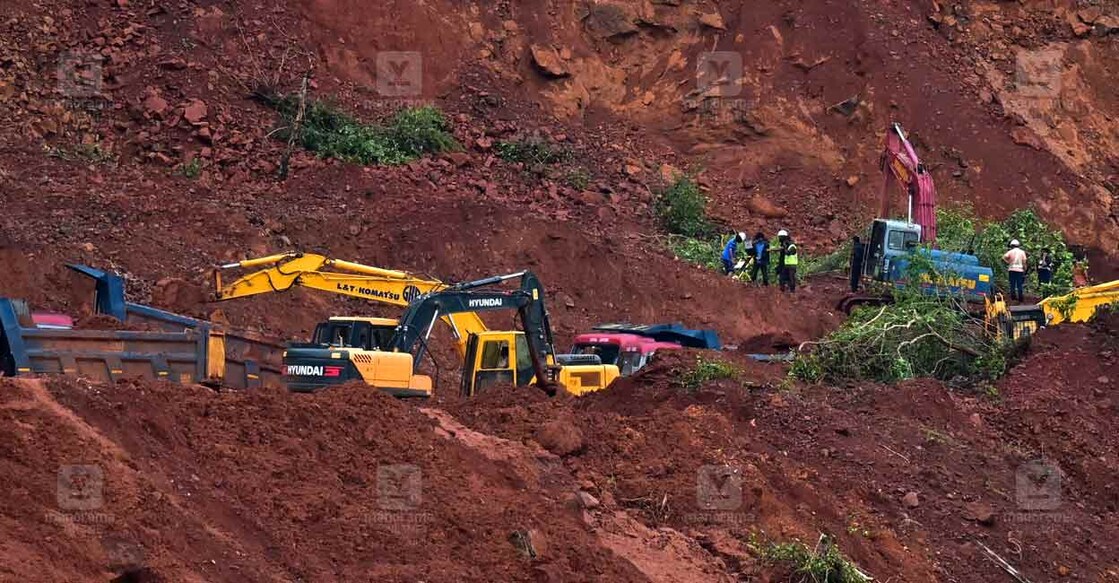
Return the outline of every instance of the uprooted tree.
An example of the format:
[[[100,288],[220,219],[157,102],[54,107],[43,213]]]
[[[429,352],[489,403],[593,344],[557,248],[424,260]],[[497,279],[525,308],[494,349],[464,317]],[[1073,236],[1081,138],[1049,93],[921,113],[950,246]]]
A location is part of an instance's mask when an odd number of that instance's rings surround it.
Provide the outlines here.
[[[804,381],[837,383],[852,380],[869,380],[892,382],[917,377],[972,381],[993,380],[1005,372],[1013,347],[988,334],[983,319],[969,315],[964,298],[953,294],[927,295],[918,289],[895,288],[892,304],[857,309],[841,328],[819,341],[805,343],[790,372],[793,377]],[[942,281],[953,274],[937,273],[925,254],[917,252],[911,255],[906,276],[907,281]]]

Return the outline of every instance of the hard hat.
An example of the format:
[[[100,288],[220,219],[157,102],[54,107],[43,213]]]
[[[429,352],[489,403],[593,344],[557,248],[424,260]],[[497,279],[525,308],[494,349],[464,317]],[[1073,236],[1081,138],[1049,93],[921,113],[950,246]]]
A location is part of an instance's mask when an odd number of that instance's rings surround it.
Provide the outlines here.
[[[1012,247],[1018,247],[1020,246],[1020,242],[1016,239],[1012,239],[1014,240],[1011,240],[1010,245]]]
[[[737,237],[738,241],[745,241],[746,239],[746,233],[744,232],[738,232]]]
[[[788,236],[788,232],[786,230],[782,229],[778,231],[777,236],[780,237],[786,237]]]

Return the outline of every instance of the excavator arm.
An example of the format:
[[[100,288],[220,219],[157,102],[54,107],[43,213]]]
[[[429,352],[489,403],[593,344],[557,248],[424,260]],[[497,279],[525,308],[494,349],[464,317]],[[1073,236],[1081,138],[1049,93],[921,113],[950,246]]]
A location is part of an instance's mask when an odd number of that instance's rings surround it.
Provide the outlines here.
[[[936,190],[931,173],[918,157],[914,148],[907,138],[900,124],[894,122],[886,133],[885,146],[880,162],[884,177],[881,198],[880,218],[890,218],[890,210],[891,184],[895,183],[904,189],[908,197],[908,222],[921,226],[921,240],[931,245],[935,243],[937,237],[936,210]]]
[[[423,295],[437,292],[450,287],[441,281],[422,278],[403,271],[384,269],[342,260],[332,259],[318,254],[285,253],[226,264],[214,271],[215,300],[223,301],[268,293],[277,293],[300,287],[404,307]],[[451,327],[457,349],[461,355],[465,354],[465,344],[470,335],[486,331],[486,325],[476,313],[463,312],[441,317]],[[221,274],[223,270],[246,269],[261,268],[223,285]]]
[[[525,271],[461,284],[448,289],[430,294],[412,303],[401,317],[397,330],[389,344],[389,348],[396,352],[414,353],[416,366],[420,362],[426,342],[416,347],[421,338],[426,339],[438,318],[451,316],[456,314],[516,309],[522,322],[535,375],[539,385],[548,384],[551,379],[547,372],[548,367],[555,364],[553,337],[544,302],[544,291],[539,279],[531,272]],[[515,291],[477,289],[514,278],[521,278],[521,287]]]

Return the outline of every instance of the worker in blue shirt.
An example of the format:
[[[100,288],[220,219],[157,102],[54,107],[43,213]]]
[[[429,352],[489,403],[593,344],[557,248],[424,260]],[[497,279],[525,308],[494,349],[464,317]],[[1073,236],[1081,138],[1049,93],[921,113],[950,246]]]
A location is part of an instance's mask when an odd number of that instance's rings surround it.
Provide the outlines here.
[[[735,266],[735,262],[737,251],[739,244],[746,240],[746,234],[743,232],[739,232],[728,241],[723,250],[721,257],[725,275],[729,275],[733,273]]]

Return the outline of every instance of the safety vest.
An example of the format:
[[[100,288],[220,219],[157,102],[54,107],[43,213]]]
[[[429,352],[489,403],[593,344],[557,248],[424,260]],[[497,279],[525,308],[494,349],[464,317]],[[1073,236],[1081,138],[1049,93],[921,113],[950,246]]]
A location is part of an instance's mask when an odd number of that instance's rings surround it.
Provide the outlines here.
[[[794,266],[798,265],[798,258],[796,254],[796,244],[790,244],[785,248],[785,252],[783,258],[783,262],[785,266]]]

